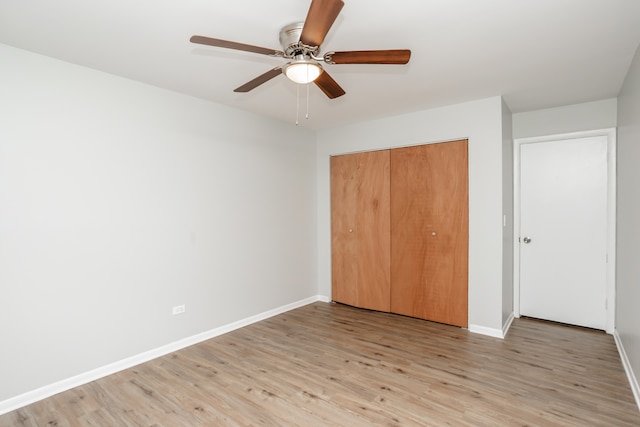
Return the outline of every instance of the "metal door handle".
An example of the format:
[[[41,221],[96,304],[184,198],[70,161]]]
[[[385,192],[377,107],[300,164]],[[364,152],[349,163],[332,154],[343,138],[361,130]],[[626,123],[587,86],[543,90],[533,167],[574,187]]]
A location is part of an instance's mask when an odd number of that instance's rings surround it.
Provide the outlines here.
[[[524,236],[523,241],[525,244],[529,244],[531,242],[531,238],[529,237],[525,237]]]

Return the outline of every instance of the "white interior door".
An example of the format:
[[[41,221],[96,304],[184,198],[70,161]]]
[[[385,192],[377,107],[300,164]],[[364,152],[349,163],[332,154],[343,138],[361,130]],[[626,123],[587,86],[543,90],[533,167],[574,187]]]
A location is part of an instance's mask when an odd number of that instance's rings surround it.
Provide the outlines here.
[[[607,323],[606,297],[607,291],[607,136],[594,136],[581,138],[521,144],[520,152],[520,314],[538,318],[605,330]]]

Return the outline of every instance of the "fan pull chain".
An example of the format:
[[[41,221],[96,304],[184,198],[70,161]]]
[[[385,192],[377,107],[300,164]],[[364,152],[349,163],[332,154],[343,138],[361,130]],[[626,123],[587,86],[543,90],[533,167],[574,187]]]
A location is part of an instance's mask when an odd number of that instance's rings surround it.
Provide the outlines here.
[[[299,86],[301,85],[296,85],[297,90],[296,103],[296,119],[295,123],[297,127],[299,124],[299,101],[300,95]]]
[[[300,101],[300,84],[296,84],[296,119],[295,123],[297,127],[299,125]],[[306,108],[305,119],[308,120],[309,118],[309,110],[310,100],[309,102],[310,94],[310,90],[309,88],[310,84],[306,84]]]
[[[309,116],[309,88],[310,84],[308,83],[306,85],[306,112],[305,119],[308,120]],[[307,80],[305,81],[309,82],[309,66],[306,66],[306,67]]]
[[[310,84],[306,84],[306,114],[305,119],[309,120],[309,88]]]

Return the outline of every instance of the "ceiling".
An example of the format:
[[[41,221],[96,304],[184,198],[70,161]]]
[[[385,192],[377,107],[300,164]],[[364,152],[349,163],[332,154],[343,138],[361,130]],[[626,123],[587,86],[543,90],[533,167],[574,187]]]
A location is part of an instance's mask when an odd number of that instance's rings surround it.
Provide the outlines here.
[[[346,91],[346,95],[330,101],[314,84],[309,87],[309,120],[303,120],[308,98],[305,85],[300,90],[301,126],[318,129],[356,121],[502,95],[513,113],[616,97],[640,40],[640,0],[344,0],[345,5],[323,44],[322,52],[330,51],[411,48],[413,57],[408,65],[328,65],[324,67]],[[0,42],[44,55],[292,123],[296,120],[297,86],[281,75],[248,93],[233,93],[233,89],[284,62],[279,58],[189,43],[190,36],[195,34],[279,49],[278,34],[281,26],[305,19],[310,0],[88,0],[0,0]]]

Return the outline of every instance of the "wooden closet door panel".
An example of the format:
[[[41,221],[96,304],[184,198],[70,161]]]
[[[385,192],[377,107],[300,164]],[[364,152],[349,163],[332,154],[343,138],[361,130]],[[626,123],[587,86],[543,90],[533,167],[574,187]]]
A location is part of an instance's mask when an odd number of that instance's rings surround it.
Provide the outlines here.
[[[391,152],[391,192],[393,196],[391,212],[392,224],[392,272],[391,311],[402,314],[460,326],[467,326],[468,298],[468,199],[467,140],[398,149]]]
[[[357,305],[358,266],[356,221],[357,217],[357,198],[358,184],[357,173],[359,160],[357,155],[331,156],[331,216],[332,258],[332,299],[337,302],[353,305]]]
[[[389,150],[359,153],[357,209],[358,271],[358,287],[357,307],[389,312],[390,308],[390,161]]]
[[[425,146],[392,149],[391,154],[391,192],[393,196],[391,207],[391,275],[392,279],[391,298],[391,312],[421,318],[429,318],[429,301],[427,297],[427,241],[424,237],[427,231],[428,194],[426,192],[426,175],[424,171],[427,167]]]
[[[429,145],[427,160],[427,192],[430,198],[427,228],[427,283],[431,284],[427,289],[428,298],[431,304],[430,311],[430,320],[464,327],[468,326],[468,169],[467,140]]]

